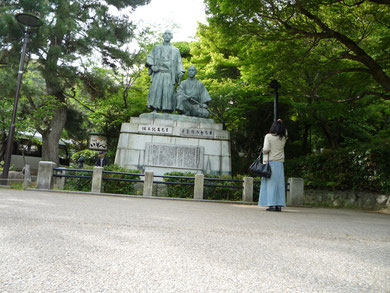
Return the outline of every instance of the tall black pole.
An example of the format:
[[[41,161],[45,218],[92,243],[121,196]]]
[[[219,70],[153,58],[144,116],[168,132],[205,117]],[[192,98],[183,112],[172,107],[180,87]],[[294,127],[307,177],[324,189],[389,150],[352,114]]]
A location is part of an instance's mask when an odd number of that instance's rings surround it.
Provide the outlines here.
[[[29,27],[27,27],[24,35],[24,39],[22,52],[20,60],[17,83],[15,99],[14,100],[13,111],[11,123],[7,140],[7,144],[6,151],[5,162],[2,175],[3,181],[2,179],[2,184],[5,185],[7,184],[10,165],[13,146],[13,141],[15,130],[16,112],[17,114],[18,101],[20,93],[20,90],[22,82],[23,71],[27,45],[29,33]]]
[[[275,122],[278,118],[278,99],[279,97],[278,90],[281,86],[279,82],[276,80],[272,80],[270,84],[270,87],[274,89],[274,120]]]
[[[275,88],[274,95],[275,95],[274,98],[274,120],[275,122],[278,118],[278,98],[279,98],[278,94],[278,90],[276,89]]]

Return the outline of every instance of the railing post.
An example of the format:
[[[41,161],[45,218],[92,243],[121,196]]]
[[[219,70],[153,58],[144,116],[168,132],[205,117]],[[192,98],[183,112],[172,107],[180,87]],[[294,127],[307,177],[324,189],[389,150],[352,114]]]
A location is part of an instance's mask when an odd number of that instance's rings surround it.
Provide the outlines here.
[[[303,205],[304,201],[304,180],[301,178],[288,178],[289,188],[287,192],[287,204],[292,205]]]
[[[152,196],[153,188],[154,172],[145,172],[144,175],[144,183],[143,196],[151,197]]]
[[[204,175],[202,174],[197,174],[195,175],[194,192],[194,199],[203,199],[204,197]]]
[[[93,169],[93,174],[92,181],[91,192],[96,193],[100,193],[101,191],[102,182],[103,172],[104,168],[102,167],[95,166]]]
[[[37,188],[40,189],[52,189],[53,187],[54,180],[53,179],[53,170],[56,166],[56,163],[48,161],[40,161],[39,164],[38,169]]]
[[[56,177],[55,183],[55,187],[61,190],[63,190],[65,185],[65,182],[66,178],[64,177]],[[60,170],[62,171],[57,171],[58,174],[65,175],[66,173],[66,171],[64,170]]]
[[[26,190],[31,183],[32,182],[31,177],[30,169],[30,165],[26,164],[25,166],[24,173],[24,189]]]
[[[243,191],[242,200],[245,202],[253,202],[253,185],[254,181],[253,177],[244,177],[243,181]]]

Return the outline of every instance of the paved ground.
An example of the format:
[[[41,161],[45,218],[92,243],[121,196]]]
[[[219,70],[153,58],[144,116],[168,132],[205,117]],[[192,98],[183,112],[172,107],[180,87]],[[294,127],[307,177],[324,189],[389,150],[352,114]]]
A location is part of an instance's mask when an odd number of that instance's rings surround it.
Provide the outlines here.
[[[183,201],[157,200],[0,189],[0,292],[192,292],[218,292],[390,292],[390,215],[344,210],[305,208],[287,208],[281,213],[268,212],[256,206]]]

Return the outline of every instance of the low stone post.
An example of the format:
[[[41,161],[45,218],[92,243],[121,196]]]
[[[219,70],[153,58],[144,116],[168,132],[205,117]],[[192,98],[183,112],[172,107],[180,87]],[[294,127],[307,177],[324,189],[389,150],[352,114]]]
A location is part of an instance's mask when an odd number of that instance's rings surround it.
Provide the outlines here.
[[[55,187],[61,190],[63,190],[65,185],[65,182],[66,178],[64,177],[56,177],[55,183]],[[64,170],[62,171],[57,171],[59,174],[64,175],[66,174],[66,171]]]
[[[103,172],[104,168],[102,167],[95,166],[93,169],[93,174],[92,181],[91,192],[96,193],[100,193],[101,191],[102,182]]]
[[[25,166],[24,173],[24,189],[26,190],[31,183],[32,182],[31,178],[30,165],[26,164]]]
[[[304,201],[304,180],[301,178],[288,178],[289,188],[287,192],[287,204],[292,205],[303,205]]]
[[[254,178],[252,177],[244,177],[243,187],[243,191],[242,200],[245,202],[253,202],[253,188]]]
[[[203,199],[204,197],[204,175],[202,174],[197,174],[195,175],[194,192],[194,199]]]
[[[144,177],[144,183],[143,196],[150,197],[153,195],[153,188],[154,172],[145,172]]]
[[[56,166],[56,163],[48,161],[40,161],[39,164],[38,168],[37,187],[39,189],[52,189],[53,187],[54,180],[53,179],[53,170]]]

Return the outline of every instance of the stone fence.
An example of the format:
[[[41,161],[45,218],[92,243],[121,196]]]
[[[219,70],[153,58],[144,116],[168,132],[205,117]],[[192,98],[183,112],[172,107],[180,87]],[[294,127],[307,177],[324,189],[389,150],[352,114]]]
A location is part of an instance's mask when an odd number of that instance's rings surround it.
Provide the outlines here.
[[[52,162],[44,161],[40,161],[38,170],[37,187],[39,189],[53,189],[54,185],[58,188],[62,189],[65,182],[65,177],[53,177],[56,164]],[[302,205],[304,202],[304,184],[303,179],[299,178],[288,178],[287,203],[291,205]],[[254,177],[243,177],[242,196],[242,202],[253,202],[254,182]],[[104,167],[94,167],[93,171],[91,188],[91,192],[96,193],[100,193],[102,188],[103,175]],[[145,172],[145,174],[139,174],[144,177],[143,184],[143,196],[148,197],[153,197],[154,177],[153,172]],[[199,200],[204,200],[204,174],[196,174],[194,180],[194,199]]]
[[[304,204],[314,206],[330,207],[345,208],[357,208],[362,209],[375,210],[390,209],[390,196],[388,195],[370,192],[355,190],[342,191],[338,190],[323,190],[305,189],[304,200]]]

